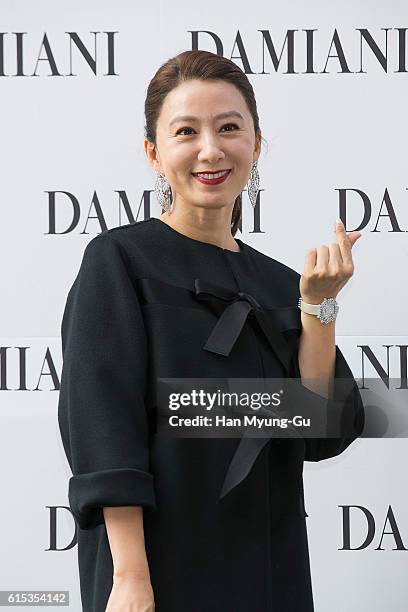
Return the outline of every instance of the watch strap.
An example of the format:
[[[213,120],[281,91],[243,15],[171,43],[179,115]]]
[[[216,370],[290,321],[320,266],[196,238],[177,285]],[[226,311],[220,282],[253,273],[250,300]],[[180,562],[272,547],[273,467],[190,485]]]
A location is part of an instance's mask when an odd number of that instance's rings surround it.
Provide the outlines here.
[[[302,298],[299,298],[298,305],[304,312],[310,314],[318,316],[320,308],[320,304],[311,304],[304,302]]]

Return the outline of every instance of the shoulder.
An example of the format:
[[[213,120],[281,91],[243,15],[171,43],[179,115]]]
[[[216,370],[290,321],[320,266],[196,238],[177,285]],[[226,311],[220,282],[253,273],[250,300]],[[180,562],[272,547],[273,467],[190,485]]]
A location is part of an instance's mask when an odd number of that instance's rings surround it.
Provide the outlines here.
[[[132,222],[128,224],[111,228],[103,231],[89,241],[88,245],[97,243],[98,242],[114,242],[122,244],[129,240],[140,239],[152,233],[152,225],[151,223],[153,218],[149,218],[143,220]]]
[[[84,255],[88,257],[97,256],[102,253],[108,252],[117,254],[125,259],[131,254],[138,250],[145,248],[152,243],[150,239],[153,233],[152,218],[132,222],[128,224],[111,228],[103,231],[91,239],[87,244],[84,251]]]

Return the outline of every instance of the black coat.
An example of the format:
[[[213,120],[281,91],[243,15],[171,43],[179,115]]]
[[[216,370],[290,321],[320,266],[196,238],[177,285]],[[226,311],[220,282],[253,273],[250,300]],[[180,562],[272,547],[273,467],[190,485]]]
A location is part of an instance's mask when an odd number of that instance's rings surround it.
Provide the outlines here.
[[[300,274],[237,239],[242,251],[235,252],[182,235],[159,219],[152,218],[105,231],[88,242],[78,273],[68,295],[61,327],[63,359],[58,419],[65,452],[73,474],[69,481],[69,505],[78,527],[78,556],[83,612],[104,612],[112,586],[113,567],[102,507],[143,505],[146,548],[157,612],[313,612],[313,604],[302,479],[303,461],[319,461],[342,453],[363,430],[364,412],[356,382],[344,406],[353,424],[352,436],[335,438],[269,439],[250,445],[239,438],[166,438],[156,435],[155,386],[158,377],[247,378],[300,376],[297,354],[302,319],[298,307]],[[336,377],[354,378],[346,361],[336,345]],[[213,329],[225,311],[221,325]]]

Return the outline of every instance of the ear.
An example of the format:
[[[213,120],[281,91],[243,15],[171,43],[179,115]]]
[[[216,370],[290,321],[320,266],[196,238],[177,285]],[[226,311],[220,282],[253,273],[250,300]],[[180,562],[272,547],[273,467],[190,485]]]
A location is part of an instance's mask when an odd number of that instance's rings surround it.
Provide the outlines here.
[[[260,155],[261,151],[261,146],[262,142],[261,140],[262,136],[262,132],[259,130],[256,135],[255,140],[255,144],[253,158],[253,162],[257,161]]]
[[[144,147],[148,161],[151,167],[157,172],[161,173],[161,169],[160,162],[158,158],[157,149],[155,145],[152,142],[145,138],[144,141]]]

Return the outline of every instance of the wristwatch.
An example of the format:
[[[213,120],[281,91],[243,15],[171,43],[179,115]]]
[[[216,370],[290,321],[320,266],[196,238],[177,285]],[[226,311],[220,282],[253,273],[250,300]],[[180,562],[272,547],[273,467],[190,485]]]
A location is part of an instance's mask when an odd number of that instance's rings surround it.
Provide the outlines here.
[[[318,317],[322,324],[327,324],[336,320],[337,315],[339,310],[339,305],[335,298],[324,298],[320,304],[309,304],[303,301],[304,300],[300,297],[298,301],[298,306],[303,312],[314,315]]]

